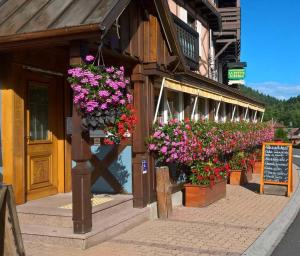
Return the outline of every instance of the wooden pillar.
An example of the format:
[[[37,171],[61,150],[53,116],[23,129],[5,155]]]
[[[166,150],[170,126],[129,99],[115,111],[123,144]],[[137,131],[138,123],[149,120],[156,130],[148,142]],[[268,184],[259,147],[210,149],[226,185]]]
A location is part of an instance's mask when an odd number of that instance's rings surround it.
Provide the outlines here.
[[[72,160],[76,162],[76,166],[72,168],[72,201],[73,225],[74,233],[80,234],[89,232],[92,228],[92,216],[91,193],[91,172],[88,161],[91,159],[91,154],[90,147],[88,141],[88,134],[83,132],[81,125],[81,117],[75,105],[73,105],[72,118]],[[81,64],[80,44],[75,44],[71,46],[70,57],[70,64]]]
[[[215,110],[214,112],[215,107],[214,100],[210,99],[209,100],[209,121],[213,121],[211,122],[215,121],[215,112],[214,114]]]
[[[136,111],[137,120],[137,124],[135,129],[133,133],[133,206],[137,208],[142,208],[146,206],[149,201],[149,189],[148,174],[149,170],[144,171],[142,167],[143,161],[148,161],[148,154],[145,142],[146,137],[150,136],[149,135],[148,123],[152,121],[148,118],[150,107],[147,103],[149,100],[149,94],[147,86],[145,82],[145,78],[143,74],[143,69],[142,65],[137,65],[133,70],[131,80],[133,84],[134,98],[134,107]]]

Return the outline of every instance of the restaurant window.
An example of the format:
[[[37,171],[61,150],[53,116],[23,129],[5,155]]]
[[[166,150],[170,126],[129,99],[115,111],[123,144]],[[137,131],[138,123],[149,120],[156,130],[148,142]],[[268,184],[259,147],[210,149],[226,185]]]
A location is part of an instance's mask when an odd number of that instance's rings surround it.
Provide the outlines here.
[[[162,95],[158,109],[158,111],[156,121],[157,122],[167,123],[169,119],[174,119],[183,120],[184,118],[183,97],[183,93],[171,90],[164,88],[162,94]],[[154,88],[154,113],[156,112],[157,106],[159,99],[160,89],[158,86]]]
[[[182,93],[170,90],[166,90],[168,91],[165,91],[165,109],[167,110],[168,116],[167,114],[168,119],[174,119],[183,120],[184,117],[183,114]]]
[[[196,100],[197,97],[194,95],[186,93],[183,94],[184,98],[184,118],[194,119],[193,118],[195,117],[195,113],[196,111],[194,109]],[[194,111],[194,114],[193,112]]]
[[[197,106],[196,120],[205,120],[206,116],[205,111],[205,99],[200,97],[198,97]]]

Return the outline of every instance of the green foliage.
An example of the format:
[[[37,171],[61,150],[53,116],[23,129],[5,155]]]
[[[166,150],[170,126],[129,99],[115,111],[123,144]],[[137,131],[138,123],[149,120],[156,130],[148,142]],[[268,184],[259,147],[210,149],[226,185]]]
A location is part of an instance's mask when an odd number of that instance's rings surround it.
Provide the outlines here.
[[[282,139],[284,141],[288,141],[288,135],[287,131],[286,131],[281,128],[277,128],[275,131],[275,138],[278,139]]]
[[[229,164],[232,170],[241,170],[246,168],[246,162],[245,160],[246,156],[244,151],[239,151],[234,153],[229,162]]]
[[[266,111],[264,115],[264,121],[268,121],[273,119],[275,121],[282,122],[285,126],[290,127],[300,127],[300,95],[296,97],[293,97],[287,100],[280,100],[274,97],[261,93],[258,91],[246,86],[241,86],[241,92],[246,95],[253,98],[258,100],[264,103],[266,107]]]

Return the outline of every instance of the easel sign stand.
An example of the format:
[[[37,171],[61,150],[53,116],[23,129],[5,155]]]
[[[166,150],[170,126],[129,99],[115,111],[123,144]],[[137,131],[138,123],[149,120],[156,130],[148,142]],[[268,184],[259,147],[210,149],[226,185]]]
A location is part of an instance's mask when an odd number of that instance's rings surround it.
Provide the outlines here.
[[[263,194],[264,192],[264,184],[276,185],[280,185],[287,186],[287,195],[289,198],[293,190],[293,185],[292,162],[292,144],[290,143],[269,142],[267,143],[263,143],[262,150],[262,167],[260,183],[260,193]]]

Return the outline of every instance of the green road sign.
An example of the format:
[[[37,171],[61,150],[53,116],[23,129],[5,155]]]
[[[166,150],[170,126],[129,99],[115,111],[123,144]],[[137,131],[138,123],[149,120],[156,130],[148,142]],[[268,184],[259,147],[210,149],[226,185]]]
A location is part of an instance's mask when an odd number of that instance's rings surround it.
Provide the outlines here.
[[[231,80],[243,80],[245,77],[245,70],[243,69],[229,69],[228,72],[228,79]]]

